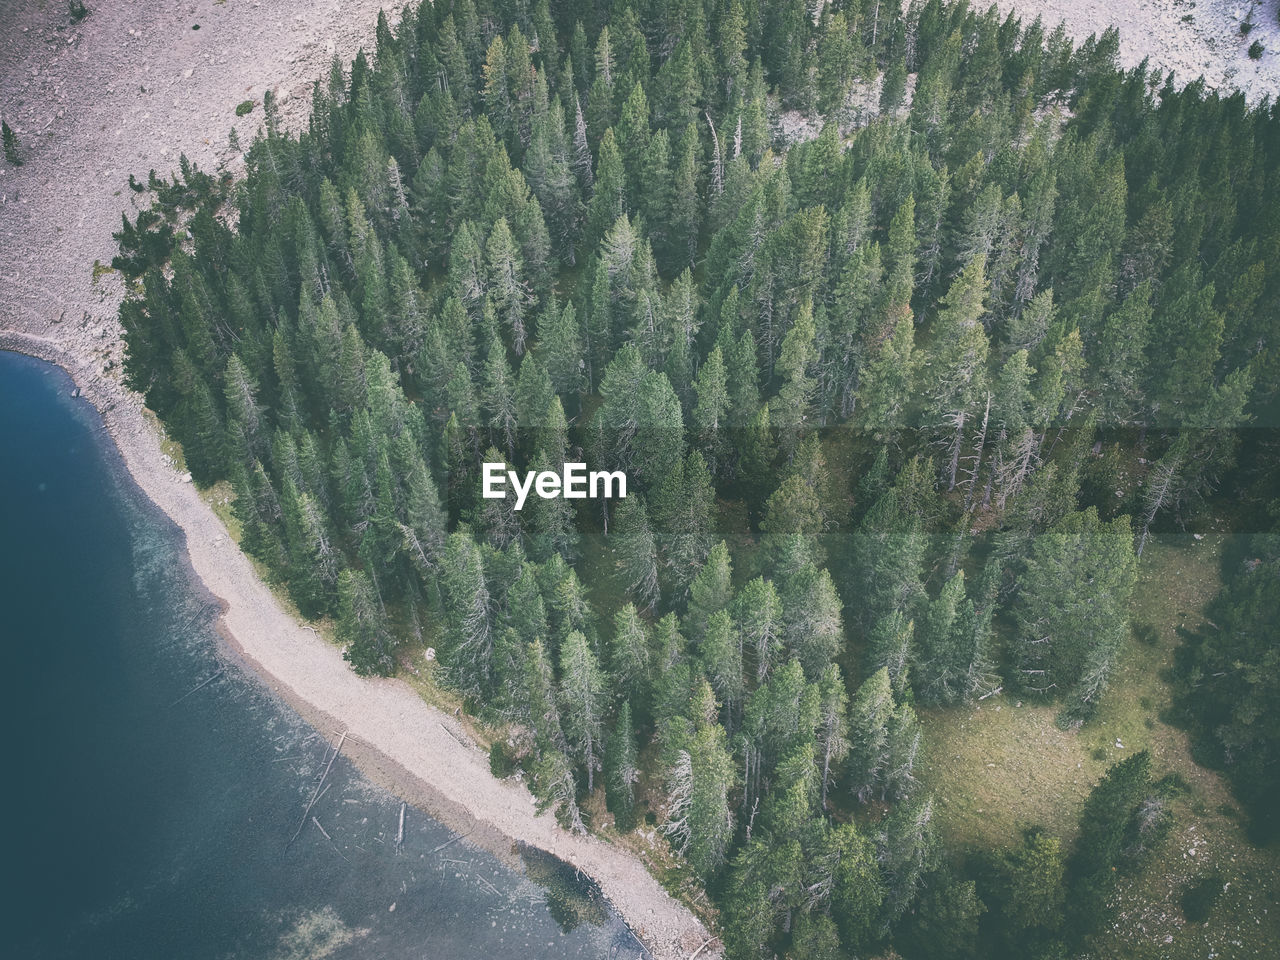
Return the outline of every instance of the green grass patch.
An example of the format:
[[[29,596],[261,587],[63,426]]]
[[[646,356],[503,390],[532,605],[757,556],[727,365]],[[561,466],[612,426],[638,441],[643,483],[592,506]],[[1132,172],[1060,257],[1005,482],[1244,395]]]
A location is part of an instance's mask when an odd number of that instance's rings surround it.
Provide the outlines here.
[[[1201,621],[1200,611],[1220,586],[1218,571],[1226,535],[1211,533],[1198,540],[1190,535],[1165,535],[1147,543],[1131,611],[1136,628],[1095,718],[1076,732],[1060,731],[1053,721],[1058,707],[1020,701],[1005,693],[971,707],[921,712],[926,727],[919,776],[937,797],[936,819],[943,842],[956,851],[972,845],[1006,847],[1016,843],[1024,826],[1042,825],[1071,843],[1083,799],[1108,766],[1140,749],[1150,750],[1156,773],[1178,786],[1173,832],[1146,871],[1121,881],[1114,899],[1120,919],[1096,937],[1090,956],[1128,958],[1271,957],[1280,941],[1280,912],[1270,907],[1280,901],[1280,858],[1275,851],[1248,844],[1230,794],[1219,775],[1194,763],[1186,734],[1161,720],[1172,701],[1166,675],[1178,644],[1178,628],[1194,629]],[[1210,898],[1208,879],[1215,878],[1218,893]]]

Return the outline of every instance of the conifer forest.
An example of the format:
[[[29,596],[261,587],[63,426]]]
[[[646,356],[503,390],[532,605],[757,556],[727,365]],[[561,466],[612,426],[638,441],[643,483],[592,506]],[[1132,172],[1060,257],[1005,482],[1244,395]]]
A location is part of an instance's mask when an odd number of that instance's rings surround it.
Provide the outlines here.
[[[376,47],[315,83],[309,126],[287,135],[271,98],[242,124],[244,176],[195,169],[129,182],[152,205],[118,232],[128,379],[180,445],[196,482],[229,490],[241,545],[305,617],[331,626],[355,672],[390,675],[434,649],[433,679],[494,735],[494,774],[519,774],[568,830],[658,837],[671,886],[706,915],[730,959],[1086,957],[1115,918],[1115,891],[1161,859],[1186,785],[1145,749],[1119,754],[1090,784],[1068,830],[1028,822],[997,846],[948,843],[937,827],[950,786],[921,769],[936,718],[1012,702],[1052,706],[1054,730],[1078,737],[1125,681],[1119,667],[1153,627],[1133,614],[1145,561],[1162,537],[1211,525],[1230,534],[1203,624],[1183,631],[1167,669],[1170,721],[1187,732],[1197,761],[1224,776],[1251,844],[1276,843],[1280,768],[1280,107],[1118,64],[1114,30],[1075,46],[1061,30],[960,3],[863,0],[435,0],[378,23]],[[481,465],[550,472],[571,461],[627,475],[626,499],[482,498]]]

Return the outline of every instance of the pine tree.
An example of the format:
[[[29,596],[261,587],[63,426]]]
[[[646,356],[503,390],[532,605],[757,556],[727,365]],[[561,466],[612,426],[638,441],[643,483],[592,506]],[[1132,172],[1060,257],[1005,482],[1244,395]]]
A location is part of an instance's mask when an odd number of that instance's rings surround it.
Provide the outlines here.
[[[969,686],[974,658],[979,654],[974,648],[974,638],[966,629],[973,620],[973,603],[965,597],[964,574],[961,569],[944,585],[938,597],[929,604],[916,635],[916,654],[912,673],[914,685],[923,703],[948,704],[968,698],[972,692]]]
[[[1061,924],[1065,904],[1064,861],[1060,840],[1042,829],[1030,829],[1024,834],[1022,844],[1004,857],[1000,909],[1007,934],[1012,942],[1024,942],[1033,937],[1053,930]]]
[[[778,394],[771,403],[771,420],[778,430],[783,450],[789,458],[794,452],[800,436],[811,419],[810,403],[815,388],[810,368],[816,357],[814,342],[815,332],[812,305],[806,302],[801,306],[794,324],[783,341],[776,369],[783,382]]]
[[[582,338],[582,330],[573,304],[566,304],[562,311],[547,310],[543,313],[538,325],[539,351],[555,391],[563,396],[571,396],[581,391],[585,386]]]
[[[908,619],[899,611],[895,610],[874,625],[868,637],[866,659],[868,669],[873,672],[883,668],[887,670],[894,697],[901,698],[907,685],[914,640],[914,622]]]
[[[1136,575],[1133,540],[1127,516],[1107,523],[1100,522],[1092,506],[1086,512],[1070,514],[1035,541],[1022,578],[1016,617],[1018,624],[1018,673],[1022,687],[1029,692],[1067,698],[1062,721],[1075,725],[1094,710],[1127,632],[1127,606]]]
[[[339,609],[337,632],[338,640],[346,646],[343,655],[360,675],[378,674],[386,676],[394,672],[395,664],[393,653],[395,643],[386,626],[386,616],[368,578],[359,571],[343,570],[338,581]]]
[[[893,698],[887,670],[881,668],[869,677],[859,688],[850,704],[848,713],[849,747],[847,763],[849,779],[852,791],[860,802],[867,802],[877,786],[883,782],[889,762],[888,727],[894,710]]]
[[[950,490],[957,486],[959,465],[965,431],[976,414],[976,407],[986,388],[987,336],[980,321],[985,309],[985,257],[977,256],[969,263],[949,289],[934,327],[935,338],[930,352],[928,393],[931,407],[928,413],[937,435],[948,451],[947,476]]]
[[[643,497],[631,494],[619,506],[614,518],[613,551],[616,558],[615,563],[627,593],[640,608],[651,611],[656,607],[660,598],[658,553],[656,540],[650,525]]]
[[[710,876],[724,863],[734,828],[734,818],[729,805],[729,795],[734,779],[734,768],[728,751],[724,729],[707,716],[705,706],[694,710],[694,728],[685,746],[678,750],[676,762],[666,773],[668,789],[668,813],[663,829],[677,851],[701,877]],[[715,704],[710,688],[704,681],[700,693],[695,694],[694,704]]]
[[[585,636],[575,629],[562,642],[560,654],[560,686],[559,707],[566,739],[572,755],[586,769],[588,794],[594,791],[594,773],[600,769],[603,740],[603,718],[607,689],[605,679]]]
[[[754,662],[756,684],[763,683],[776,664],[781,652],[784,629],[781,602],[771,581],[758,577],[743,586],[734,600],[733,615],[741,636],[744,647]]]
[[[477,692],[488,689],[493,647],[492,614],[492,599],[485,578],[484,565],[480,550],[466,533],[456,532],[448,538],[442,565],[441,588],[445,612],[447,645],[441,655],[441,661],[450,674],[451,682],[463,690]]]
[[[618,712],[613,731],[609,738],[604,760],[607,808],[613,814],[616,828],[625,833],[635,828],[636,820],[635,784],[639,776],[639,762],[630,705],[629,701],[624,701]]]
[[[263,413],[257,399],[258,387],[248,369],[235,353],[228,360],[224,380],[224,388],[227,403],[228,433],[233,449],[248,461],[265,454],[265,433]]]
[[[690,636],[697,640],[704,635],[709,617],[716,612],[726,609],[733,598],[732,577],[732,567],[729,548],[725,541],[720,541],[710,552],[704,565],[691,584],[686,623]]]
[[[913,773],[921,744],[922,732],[918,717],[910,703],[904,702],[896,705],[887,727],[887,745],[888,757],[883,780],[882,799],[888,797],[898,801],[907,801],[914,792],[918,782]]]
[[[887,443],[891,443],[907,423],[920,361],[915,353],[914,323],[909,315],[905,315],[896,325],[891,335],[869,359],[862,374],[859,392],[858,421],[864,428]]]
[[[841,610],[843,606],[828,569],[817,570],[811,562],[783,578],[781,592],[786,646],[790,654],[803,666],[806,677],[815,682],[841,650],[844,632]]]
[[[718,610],[709,616],[701,633],[699,648],[704,674],[708,679],[723,709],[724,725],[730,734],[737,729],[745,695],[743,672],[742,645],[728,613],[724,610]]]
[[[711,352],[699,371],[693,387],[697,400],[693,410],[691,426],[697,446],[703,453],[713,473],[719,473],[725,461],[730,433],[728,420],[729,396],[727,381],[727,372],[722,352],[717,345]]]
[[[1093,929],[1108,916],[1105,905],[1115,885],[1118,869],[1124,867],[1141,825],[1139,809],[1151,791],[1151,756],[1144,749],[1111,767],[1089,795],[1080,816],[1079,834],[1067,867],[1069,880],[1068,903],[1068,920],[1080,934]]]
[[[653,678],[652,663],[652,641],[649,628],[641,618],[633,604],[627,604],[615,614],[613,634],[608,647],[609,679],[616,689],[627,692],[628,699],[638,703],[642,716],[648,703]]]
[[[828,788],[834,776],[834,766],[840,763],[851,750],[852,745],[848,735],[848,722],[846,711],[848,699],[840,669],[835,663],[827,665],[819,681],[820,695],[820,715],[817,744],[821,770],[821,802],[823,810],[827,809],[827,798]]]
[[[884,896],[881,906],[882,923],[887,926],[897,920],[914,900],[924,875],[934,841],[932,828],[933,808],[931,798],[909,804],[901,804],[884,820],[876,838],[877,855],[884,884]]]
[[[900,508],[898,492],[891,490],[881,496],[860,523],[851,546],[851,588],[862,600],[856,611],[860,626],[865,632],[896,611],[910,618],[923,592],[921,577],[925,543],[915,512]]]
[[[525,317],[532,298],[524,279],[523,263],[505,216],[495,223],[486,247],[486,259],[489,281],[488,288],[493,298],[495,307],[510,329],[513,349],[518,356],[524,352],[527,337]]]
[[[576,784],[571,763],[567,755],[567,745],[561,726],[553,672],[541,638],[535,638],[529,646],[526,658],[526,694],[535,741],[535,759],[532,785],[540,813],[553,805],[561,822],[577,833],[586,833],[576,798]]]
[[[617,220],[626,213],[627,205],[626,178],[623,161],[613,129],[605,130],[598,149],[593,191],[587,210],[583,236],[583,248],[592,251]]]
[[[507,359],[505,347],[496,337],[490,344],[485,364],[485,369],[482,402],[486,410],[490,435],[506,449],[508,458],[514,458],[516,438],[518,426],[514,379]]]

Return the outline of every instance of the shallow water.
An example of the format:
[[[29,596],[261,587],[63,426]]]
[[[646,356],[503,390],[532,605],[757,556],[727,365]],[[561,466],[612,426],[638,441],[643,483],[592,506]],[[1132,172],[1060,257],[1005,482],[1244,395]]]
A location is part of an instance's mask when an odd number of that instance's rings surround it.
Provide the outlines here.
[[[437,850],[455,834],[411,807],[402,851],[394,848],[401,803],[338,758],[312,812],[332,841],[308,820],[290,844],[330,752],[327,742],[221,650],[212,628],[216,611],[210,596],[192,582],[179,531],[132,484],[93,407],[70,396],[72,384],[57,367],[0,351],[0,646],[4,687],[0,708],[9,777],[0,789],[0,822],[5,834],[0,893],[0,953],[31,958],[415,958],[419,960],[635,957],[642,951],[614,913],[601,906],[564,910],[565,882],[546,888],[463,840]]]

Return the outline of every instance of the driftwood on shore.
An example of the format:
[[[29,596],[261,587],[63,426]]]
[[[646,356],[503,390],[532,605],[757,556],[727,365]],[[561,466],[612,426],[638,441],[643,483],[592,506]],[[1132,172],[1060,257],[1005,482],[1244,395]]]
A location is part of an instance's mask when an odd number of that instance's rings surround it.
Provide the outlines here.
[[[340,752],[347,735],[346,731],[344,731],[322,774],[311,799],[305,807],[303,816],[298,827],[286,845],[286,850],[301,832],[313,807],[328,788],[324,785],[332,766]]]
[[[438,845],[430,852],[434,854],[442,851],[456,842],[470,835],[470,831],[465,834],[457,834],[449,840]]]
[[[453,739],[462,746],[469,749],[474,744],[471,744],[466,741],[442,722],[438,722],[440,727]]]
[[[318,820],[315,816],[311,816],[310,820],[317,828],[338,854],[345,861],[350,862],[336,845],[332,838]]]
[[[182,696],[170,704],[170,708],[174,707],[218,678],[225,672],[224,668],[219,670]]]
[[[406,807],[406,803],[402,802],[399,817],[399,825],[395,844],[397,852],[401,851],[403,844]]]

